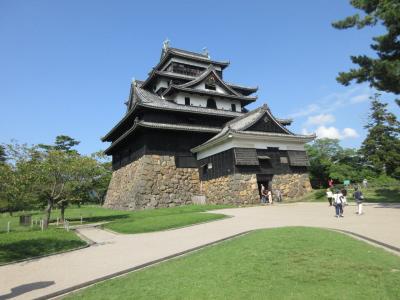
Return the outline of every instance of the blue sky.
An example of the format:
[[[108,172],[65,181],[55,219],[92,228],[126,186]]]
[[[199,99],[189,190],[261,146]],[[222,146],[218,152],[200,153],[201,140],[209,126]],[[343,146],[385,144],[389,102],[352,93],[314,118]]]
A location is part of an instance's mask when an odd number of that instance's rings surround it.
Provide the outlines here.
[[[252,109],[266,102],[277,117],[294,117],[292,130],[299,133],[317,132],[321,136],[339,137],[344,147],[358,147],[365,136],[364,126],[368,112],[368,97],[374,92],[366,85],[342,86],[335,81],[338,72],[348,70],[352,65],[349,57],[353,54],[373,54],[369,47],[372,36],[379,34],[381,28],[339,31],[332,28],[330,23],[356,12],[346,0],[263,1],[76,1],[0,1],[0,143],[8,143],[12,139],[31,144],[52,142],[58,134],[67,134],[81,141],[79,148],[85,154],[103,149],[107,146],[99,140],[126,113],[123,102],[127,99],[131,78],[144,79],[159,59],[162,43],[167,37],[171,40],[171,46],[199,52],[206,45],[213,59],[228,60],[232,63],[223,76],[229,82],[259,86],[258,101],[247,108]],[[389,109],[398,115],[399,111],[390,95],[384,95],[384,99],[390,103]]]

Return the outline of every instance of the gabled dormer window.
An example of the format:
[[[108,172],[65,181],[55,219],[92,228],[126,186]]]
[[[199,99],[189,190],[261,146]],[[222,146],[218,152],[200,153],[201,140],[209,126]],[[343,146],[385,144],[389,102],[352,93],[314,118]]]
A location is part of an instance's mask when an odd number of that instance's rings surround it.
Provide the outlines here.
[[[185,105],[190,106],[191,105],[190,101],[190,97],[185,97]]]
[[[207,99],[207,108],[211,108],[215,109],[217,108],[215,100],[211,98]]]
[[[214,90],[216,90],[216,85],[215,78],[213,76],[209,76],[206,81],[205,84],[205,89]]]

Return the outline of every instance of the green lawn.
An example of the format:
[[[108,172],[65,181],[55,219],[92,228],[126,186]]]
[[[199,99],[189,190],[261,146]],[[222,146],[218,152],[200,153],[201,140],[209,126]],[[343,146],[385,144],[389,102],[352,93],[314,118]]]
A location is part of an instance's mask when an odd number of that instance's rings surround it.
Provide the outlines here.
[[[71,295],[66,299],[276,299],[400,299],[400,258],[385,251],[339,233],[315,228],[290,227],[256,231],[252,233],[152,267],[101,283]]]
[[[83,216],[84,223],[103,222],[110,222],[103,226],[121,233],[137,233],[163,230],[173,228],[219,219],[227,216],[220,214],[202,213],[207,210],[231,207],[226,205],[192,205],[190,206],[185,206],[138,211],[121,211],[108,209],[96,206],[83,206],[79,208],[68,208],[66,211],[66,218],[73,224],[80,224],[80,217]],[[19,226],[19,215],[24,213],[17,213],[11,217],[7,214],[0,214],[0,263],[4,263],[62,251],[79,247],[86,244],[82,241],[72,232],[67,232],[62,229],[56,229],[53,223],[48,230],[41,232],[39,226]],[[34,219],[38,220],[43,218],[43,213],[36,211],[31,213]],[[55,211],[51,214],[54,222],[59,215],[59,211]],[[11,224],[11,232],[6,234],[7,224],[10,220]]]
[[[361,189],[363,193],[365,198],[364,202],[375,203],[400,203],[400,185],[393,185],[391,186],[383,186],[379,187],[375,186],[370,187]],[[300,198],[295,199],[295,201],[316,202],[327,201],[326,194],[326,189],[317,189]],[[352,195],[354,191],[353,187],[348,189],[349,196],[347,197],[349,202],[354,201]]]
[[[60,229],[51,228],[42,232],[37,230],[8,233],[0,233],[0,264],[44,255],[69,250],[86,245],[86,242],[82,241],[76,234],[71,231],[70,232]]]
[[[114,222],[104,225],[104,227],[115,231],[121,233],[139,233],[146,232],[157,231],[180,227],[188,225],[193,224],[220,219],[227,216],[220,214],[202,213],[194,212],[192,213],[170,214],[166,215],[142,218],[128,218],[127,220]]]

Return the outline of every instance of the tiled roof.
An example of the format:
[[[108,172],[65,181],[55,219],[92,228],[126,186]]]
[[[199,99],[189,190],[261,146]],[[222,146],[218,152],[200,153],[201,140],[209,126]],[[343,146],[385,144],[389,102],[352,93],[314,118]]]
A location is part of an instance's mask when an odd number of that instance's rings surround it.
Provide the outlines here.
[[[199,83],[204,80],[211,74],[215,75],[214,76],[217,80],[223,87],[234,95],[239,96],[241,95],[226,84],[220,77],[216,72],[214,67],[211,65],[206,69],[207,70],[200,75],[200,76],[193,80],[183,84],[179,85],[178,86],[178,87],[183,88],[191,87]]]
[[[204,126],[184,124],[177,124],[161,123],[142,121],[137,121],[139,122],[134,122],[133,126],[122,135],[109,146],[105,151],[106,154],[126,138],[132,134],[138,127],[153,128],[158,129],[171,130],[188,131],[199,132],[218,133],[221,129],[217,127]]]
[[[228,110],[214,109],[205,107],[189,106],[177,104],[174,102],[168,101],[159,97],[158,95],[151,92],[140,87],[142,82],[136,80],[132,85],[132,89],[133,97],[130,98],[134,100],[131,109],[127,113],[102,139],[104,141],[124,122],[134,113],[136,107],[139,106],[143,107],[169,111],[183,112],[200,114],[218,116],[234,118],[239,116],[243,114],[242,112],[236,112]]]
[[[314,139],[316,135],[301,135],[295,134],[290,131],[281,124],[271,113],[267,105],[265,104],[258,108],[240,116],[226,123],[224,127],[218,134],[199,146],[193,149],[204,146],[222,138],[231,132],[236,133],[243,135],[270,136],[268,137],[291,137],[299,139]],[[265,114],[281,128],[285,133],[264,132],[258,131],[250,131],[246,130],[257,122]]]
[[[137,124],[140,126],[150,128],[166,129],[188,131],[203,132],[217,133],[222,129],[217,127],[203,126],[196,125],[182,124],[171,124],[167,123],[149,122],[141,121]]]
[[[291,124],[293,121],[293,119],[289,118],[276,118],[277,121],[281,124],[285,126],[290,125],[291,125]]]
[[[145,88],[147,88],[147,86],[154,78],[159,77],[163,77],[180,79],[189,81],[187,83],[194,81],[199,82],[198,80],[200,77],[204,79],[203,75],[209,71],[209,69],[207,69],[199,76],[192,76],[171,72],[167,71],[153,70],[149,73],[149,77],[144,81],[143,86]],[[243,96],[247,96],[257,91],[259,87],[248,87],[237,84],[229,83],[221,79],[223,83],[227,88],[228,89],[233,90],[232,93],[237,95],[241,95],[244,90],[246,95],[243,94]]]
[[[233,88],[241,89],[245,90],[254,91],[254,92],[258,90],[258,87],[254,87],[246,86],[238,84],[227,82],[225,81],[226,84]]]
[[[184,54],[199,58],[205,58],[209,60],[210,59],[208,55],[202,53],[198,53],[182,49],[175,48],[173,47],[169,47],[168,50],[177,53]]]
[[[175,48],[168,48],[165,50],[163,50],[161,58],[159,62],[154,68],[154,69],[159,70],[164,64],[170,56],[176,56],[184,58],[191,59],[196,61],[203,62],[211,64],[220,66],[223,69],[229,65],[229,61],[217,61],[211,60],[208,56],[198,53],[188,51]]]
[[[217,97],[234,99],[235,100],[243,101],[251,103],[257,100],[257,97],[252,97],[239,95],[235,95],[225,94],[210,90],[197,89],[181,87],[181,86],[170,85],[170,86],[164,93],[164,95],[168,95],[170,93],[174,90],[195,94],[206,95]]]
[[[139,87],[134,87],[139,101],[138,105],[142,106],[155,108],[168,110],[188,112],[203,114],[212,115],[217,115],[231,117],[236,117],[244,114],[240,112],[235,112],[227,110],[214,109],[203,107],[192,106],[180,105],[175,103],[161,98],[157,95]]]

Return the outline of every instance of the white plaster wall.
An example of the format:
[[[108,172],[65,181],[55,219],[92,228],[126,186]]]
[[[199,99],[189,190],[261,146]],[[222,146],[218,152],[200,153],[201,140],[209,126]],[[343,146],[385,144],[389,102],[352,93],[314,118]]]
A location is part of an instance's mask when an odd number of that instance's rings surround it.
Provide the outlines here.
[[[214,97],[208,96],[206,97],[198,95],[192,94],[183,93],[179,93],[174,95],[172,99],[174,102],[178,104],[185,105],[185,97],[189,97],[191,102],[191,105],[194,106],[203,107],[207,107],[207,100],[208,98],[212,98],[216,101],[217,109],[220,109],[227,110],[231,111],[231,104],[235,104],[236,106],[236,111],[240,112],[241,110],[241,106],[240,101],[236,100],[223,99],[218,97]]]
[[[228,94],[226,90],[217,84],[216,85],[216,89],[215,91],[222,94]],[[193,87],[196,89],[204,90],[209,91],[209,90],[205,88],[205,82],[201,82],[201,83]]]
[[[245,139],[247,140],[236,138],[232,138],[205,150],[197,153],[197,160],[199,160],[213,155],[233,148],[246,148],[265,149],[268,147],[277,147],[281,150],[288,150],[305,151],[304,147],[304,143],[271,141],[267,136],[264,141],[256,140],[251,140]]]
[[[167,80],[163,79],[159,80],[158,80],[155,86],[155,92],[158,91],[159,88],[163,87],[168,88],[168,84]]]

